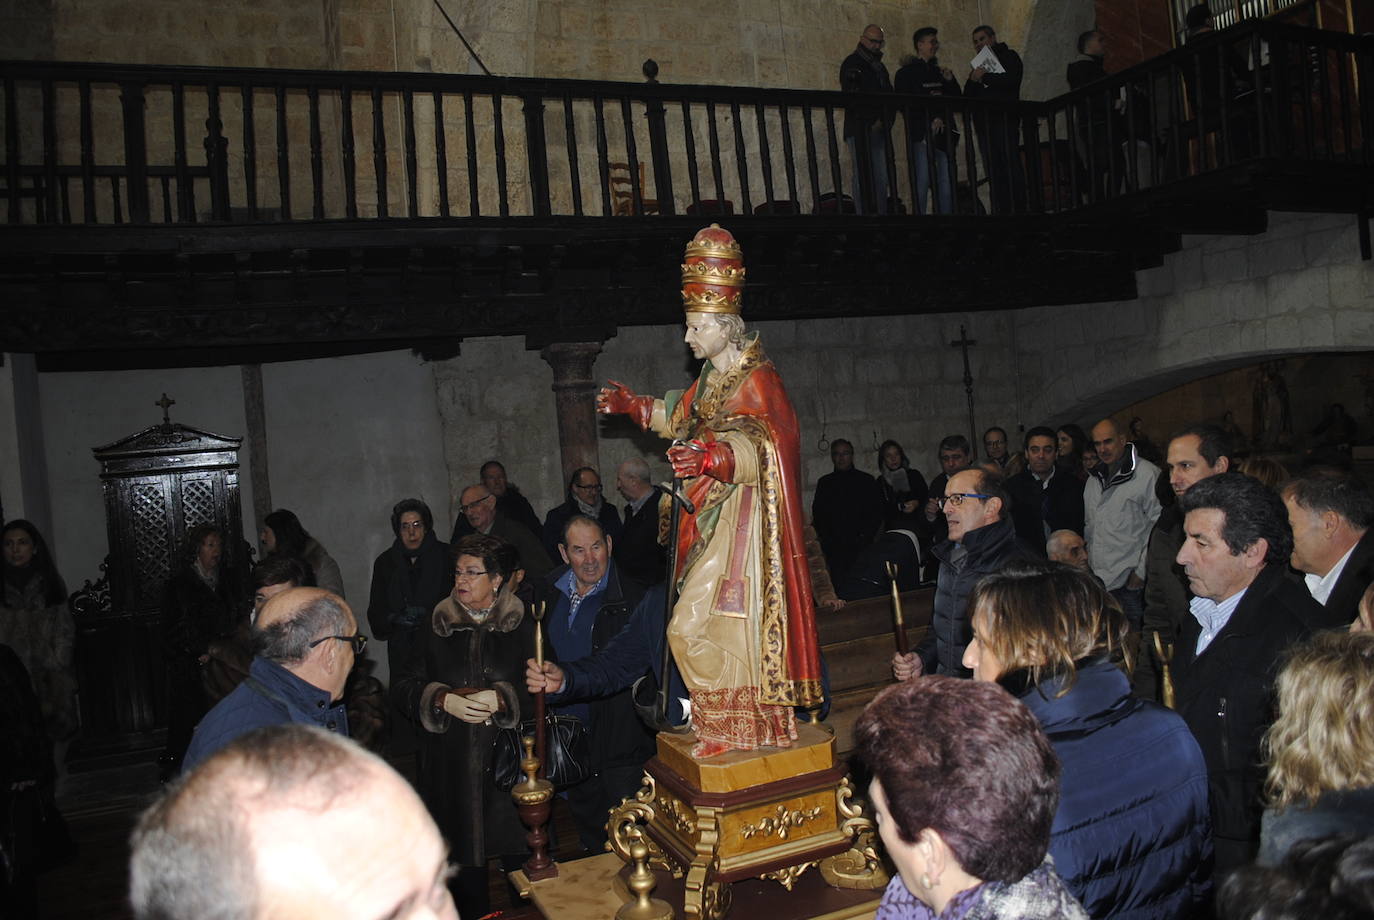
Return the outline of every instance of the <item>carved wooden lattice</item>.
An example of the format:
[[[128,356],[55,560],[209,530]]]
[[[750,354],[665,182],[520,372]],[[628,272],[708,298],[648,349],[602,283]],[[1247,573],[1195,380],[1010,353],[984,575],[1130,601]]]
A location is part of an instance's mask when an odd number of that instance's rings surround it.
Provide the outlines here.
[[[150,606],[159,602],[161,588],[171,573],[174,552],[168,522],[166,486],[161,481],[135,483],[128,489],[128,512],[136,576],[138,606]]]
[[[187,478],[182,480],[181,501],[184,527],[186,531],[203,524],[214,525],[218,524],[222,517],[216,500],[214,484],[210,480],[191,479]]]

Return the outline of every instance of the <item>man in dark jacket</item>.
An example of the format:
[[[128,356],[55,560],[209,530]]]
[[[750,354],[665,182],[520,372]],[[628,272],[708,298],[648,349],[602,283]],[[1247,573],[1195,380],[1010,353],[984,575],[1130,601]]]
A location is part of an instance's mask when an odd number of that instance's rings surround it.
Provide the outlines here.
[[[1011,499],[1011,515],[1018,537],[1042,558],[1046,556],[1046,540],[1056,530],[1071,530],[1081,535],[1084,529],[1083,482],[1068,474],[1056,472],[1057,451],[1055,432],[1047,426],[1032,427],[1026,434],[1022,443],[1027,467],[1006,481],[1006,487]]]
[[[622,524],[618,511],[613,504],[605,501],[602,482],[598,472],[589,466],[576,469],[570,478],[566,501],[547,512],[542,529],[542,540],[549,558],[554,560],[558,558],[560,541],[567,521],[576,514],[583,514],[598,520],[607,536],[614,539],[619,537]]]
[[[1286,572],[1292,539],[1281,499],[1272,490],[1245,474],[1226,472],[1202,480],[1180,497],[1186,541],[1178,554],[1194,597],[1174,651],[1173,670],[1176,682],[1176,706],[1197,739],[1208,766],[1217,877],[1252,860],[1258,845],[1264,773],[1261,740],[1273,716],[1273,685],[1284,649],[1316,630],[1335,625],[1326,611]]]
[[[993,213],[1006,214],[1025,209],[1026,184],[1019,153],[1020,126],[1016,115],[1010,108],[989,109],[974,110],[974,123],[977,130],[980,151],[986,172],[991,184]],[[989,49],[996,58],[1002,72],[988,67],[977,67],[971,70],[964,87],[964,95],[969,98],[1000,102],[1014,102],[1018,100],[1023,74],[1023,62],[1019,55],[1004,43],[998,42],[992,26],[980,25],[971,33],[975,55]]]
[[[881,527],[884,513],[884,502],[881,488],[872,476],[853,467],[853,445],[845,439],[837,439],[832,443],[831,452],[834,471],[819,478],[812,507],[812,521],[820,540],[832,580],[843,578],[861,551],[871,544]]]
[[[263,605],[252,630],[260,650],[250,666],[249,676],[206,715],[196,730],[183,762],[183,771],[190,770],[241,735],[258,728],[276,724],[303,723],[348,736],[348,723],[342,697],[349,673],[366,640],[359,633],[354,615],[342,598],[322,589],[297,587],[276,594]]]
[[[888,164],[889,134],[892,116],[879,105],[849,105],[845,112],[843,130],[853,167],[853,191],[857,213],[889,213]],[[842,63],[839,76],[840,89],[847,93],[883,94],[892,93],[892,83],[882,59],[885,38],[883,30],[876,24],[866,26],[855,50]]]
[[[555,567],[543,548],[540,540],[519,523],[505,516],[499,509],[499,503],[495,497],[483,484],[466,487],[460,494],[460,518],[469,525],[468,533],[481,533],[499,538],[513,546],[518,553],[520,565],[531,579],[541,579]]]
[[[637,456],[623,462],[617,469],[616,484],[617,489],[626,502],[621,533],[615,540],[614,559],[618,568],[624,576],[647,586],[661,582],[665,577],[667,550],[659,541],[660,498],[666,493],[651,482],[651,474],[647,462]]]
[[[915,212],[924,215],[932,168],[936,175],[936,213],[953,214],[953,191],[950,170],[950,157],[954,156],[958,137],[951,114],[933,104],[909,109],[908,137],[912,146],[911,155],[915,163],[917,191],[915,198]],[[950,69],[940,64],[936,56],[939,48],[938,31],[932,27],[923,27],[912,33],[916,56],[896,72],[894,83],[896,92],[927,96],[961,96],[959,84]]]
[[[626,625],[642,594],[642,589],[619,576],[611,559],[612,539],[597,520],[579,513],[566,521],[558,550],[567,565],[550,574],[541,589],[548,601],[547,631],[560,660],[569,661],[585,658],[603,649]],[[636,716],[629,689],[607,697],[558,707],[559,711],[579,717],[587,727],[593,775],[566,793],[582,846],[590,853],[600,853],[606,840],[607,812],[639,789],[644,763],[654,754],[654,737]],[[643,673],[649,673],[649,661],[643,662]]]
[[[1000,478],[981,469],[970,469],[952,475],[945,490],[942,505],[948,528],[948,539],[931,550],[940,562],[931,626],[917,650],[905,656],[893,655],[893,672],[899,680],[926,673],[970,677],[973,671],[963,666],[964,651],[973,637],[966,599],[981,576],[998,571],[1012,560],[1033,558],[1031,551],[1018,540],[1010,518],[1003,514],[1009,500]]]
[[[495,510],[506,519],[525,527],[537,540],[542,534],[542,526],[533,508],[517,487],[507,481],[505,467],[498,460],[489,460],[479,469],[481,483],[495,498]],[[450,543],[456,543],[459,538],[475,531],[464,515],[459,515],[455,521]]]
[[[1183,517],[1177,501],[1197,482],[1230,469],[1233,439],[1223,428],[1209,424],[1198,424],[1182,429],[1170,440],[1167,450],[1169,484],[1176,498],[1175,503],[1163,508],[1150,535],[1146,558],[1146,576],[1143,591],[1143,620],[1141,649],[1132,678],[1135,692],[1144,699],[1162,699],[1162,663],[1155,649],[1155,634],[1166,658],[1170,658],[1181,627],[1190,618],[1189,605],[1191,598],[1187,580],[1176,557],[1184,542]]]
[[[1359,601],[1374,577],[1374,495],[1364,481],[1352,473],[1331,468],[1318,468],[1306,471],[1285,485],[1282,492],[1294,538],[1294,546],[1291,562],[1293,568],[1302,573],[1309,592],[1341,624],[1352,622],[1358,613]]]
[[[923,509],[924,520],[927,526],[926,536],[930,546],[938,545],[947,538],[945,515],[941,514],[940,502],[950,477],[961,471],[969,468],[972,462],[971,444],[965,436],[956,434],[944,437],[939,443],[938,456],[942,472],[931,481],[927,501]]]
[[[1087,196],[1090,202],[1110,195],[1120,188],[1126,167],[1123,150],[1128,138],[1123,112],[1125,104],[1114,89],[1100,89],[1075,106],[1078,153],[1082,165],[1092,179],[1092,192]],[[1066,69],[1066,79],[1071,90],[1079,90],[1108,77],[1105,67],[1105,38],[1100,31],[1092,30],[1079,35],[1077,47],[1081,58],[1070,63]],[[1115,188],[1110,180],[1114,174],[1116,179]]]

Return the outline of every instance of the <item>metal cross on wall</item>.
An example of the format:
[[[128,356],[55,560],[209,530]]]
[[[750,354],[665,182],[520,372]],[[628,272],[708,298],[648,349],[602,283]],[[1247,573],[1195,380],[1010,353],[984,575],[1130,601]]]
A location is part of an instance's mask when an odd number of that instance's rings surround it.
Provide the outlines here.
[[[960,347],[962,352],[964,372],[963,381],[966,395],[969,430],[969,441],[971,448],[971,457],[978,457],[976,430],[974,411],[973,380],[969,358],[969,349],[977,344],[976,340],[972,340],[967,337],[965,325],[960,324],[960,338],[949,343],[951,347]]]

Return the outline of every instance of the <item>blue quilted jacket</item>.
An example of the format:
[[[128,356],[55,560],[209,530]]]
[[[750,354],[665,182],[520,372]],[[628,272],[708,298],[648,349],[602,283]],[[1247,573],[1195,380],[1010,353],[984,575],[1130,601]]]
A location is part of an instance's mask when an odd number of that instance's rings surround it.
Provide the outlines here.
[[[1061,798],[1053,825],[1050,851],[1059,876],[1093,918],[1186,918],[1205,908],[1210,898],[1212,858],[1208,804],[1207,769],[1199,747],[1181,716],[1161,706],[1132,697],[1127,675],[1104,658],[1080,661],[1075,684],[1062,698],[1053,697],[1062,683],[1056,679],[1028,689],[1024,671],[1004,676],[1001,682],[1035,713],[1062,763]]]

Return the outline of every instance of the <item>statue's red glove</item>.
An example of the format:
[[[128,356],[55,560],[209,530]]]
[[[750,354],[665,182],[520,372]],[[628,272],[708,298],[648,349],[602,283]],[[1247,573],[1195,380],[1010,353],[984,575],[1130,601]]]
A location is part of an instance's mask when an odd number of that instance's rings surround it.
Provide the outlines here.
[[[732,450],[726,443],[717,441],[707,442],[693,440],[675,445],[668,450],[667,457],[673,467],[675,476],[683,479],[706,475],[727,482],[733,473],[734,459]]]
[[[608,380],[610,385],[601,389],[596,398],[597,410],[603,414],[618,414],[629,415],[644,431],[649,428],[654,402],[653,397],[636,395],[623,384],[614,380]]]

